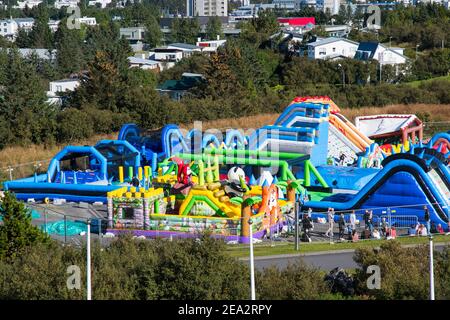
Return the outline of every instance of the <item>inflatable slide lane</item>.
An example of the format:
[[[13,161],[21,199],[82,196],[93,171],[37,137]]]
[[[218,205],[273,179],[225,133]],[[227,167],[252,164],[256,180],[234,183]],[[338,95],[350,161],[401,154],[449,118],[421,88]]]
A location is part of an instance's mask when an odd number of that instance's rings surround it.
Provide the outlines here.
[[[319,211],[324,211],[331,207],[337,210],[370,209],[378,216],[384,214],[387,207],[395,207],[396,215],[416,216],[423,221],[423,206],[427,205],[430,209],[432,222],[448,227],[450,202],[450,184],[448,178],[448,172],[446,164],[441,164],[437,157],[423,156],[424,152],[418,149],[419,155],[414,152],[394,154],[384,159],[382,164],[383,168],[356,194],[344,193],[335,193],[325,197],[318,201],[309,201],[304,205]]]

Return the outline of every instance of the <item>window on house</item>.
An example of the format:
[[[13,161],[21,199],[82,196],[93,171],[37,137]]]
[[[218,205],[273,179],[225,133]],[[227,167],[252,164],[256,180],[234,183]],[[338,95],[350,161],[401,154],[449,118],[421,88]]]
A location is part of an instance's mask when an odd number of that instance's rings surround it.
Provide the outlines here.
[[[336,52],[336,48],[334,46],[332,49],[333,52]]]

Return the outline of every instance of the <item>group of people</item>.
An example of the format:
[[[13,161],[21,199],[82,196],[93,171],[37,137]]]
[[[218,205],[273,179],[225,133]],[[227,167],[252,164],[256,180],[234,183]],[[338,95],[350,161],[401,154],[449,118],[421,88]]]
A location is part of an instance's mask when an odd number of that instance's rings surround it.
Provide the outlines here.
[[[342,211],[339,215],[338,224],[339,234],[339,238],[341,241],[344,240],[345,233],[348,234],[352,241],[359,241],[359,235],[356,230],[356,225],[357,221],[355,211],[353,210],[350,215],[350,223],[348,224],[346,223],[344,214]],[[327,216],[328,220],[329,226],[325,234],[326,237],[330,237],[332,240],[334,233],[335,212],[334,208],[328,208]]]
[[[395,226],[390,228],[384,216],[381,220],[379,228],[374,228],[373,215],[373,210],[366,210],[363,216],[364,226],[363,238],[367,239],[371,238],[378,239],[384,238],[391,239],[397,238]],[[349,223],[346,222],[344,212],[339,213],[339,217],[337,221],[339,232],[339,238],[341,241],[346,240],[345,237],[347,234],[347,240],[350,240],[354,242],[358,241],[360,237],[356,227],[358,222],[355,210],[352,210],[349,216]],[[330,207],[327,212],[328,228],[325,233],[325,236],[332,239],[334,235],[335,213],[335,209]],[[302,220],[303,229],[309,239],[309,232],[313,229],[313,224],[311,216],[312,211],[310,208],[307,214],[304,214],[304,218]]]
[[[364,239],[395,239],[397,236],[397,231],[395,226],[390,226],[385,217],[381,217],[381,218],[375,227],[373,211],[371,210],[365,210],[363,215],[364,227],[361,236]],[[357,225],[359,222],[356,216],[355,210],[352,210],[349,215],[349,223],[346,222],[344,213],[340,212],[337,221],[339,233],[339,238],[341,241],[346,240],[350,240],[354,242],[358,241],[360,237],[357,231]],[[410,228],[409,234],[425,236],[431,233],[445,234],[444,229],[441,224],[436,225],[430,221],[430,215],[428,207],[424,205],[424,216],[425,224],[418,223]],[[304,241],[312,242],[310,233],[314,229],[314,225],[312,217],[312,210],[310,207],[307,212],[303,214],[301,222],[303,233]],[[329,207],[327,213],[328,228],[325,233],[326,237],[333,239],[334,233],[335,216],[336,214],[334,208]]]

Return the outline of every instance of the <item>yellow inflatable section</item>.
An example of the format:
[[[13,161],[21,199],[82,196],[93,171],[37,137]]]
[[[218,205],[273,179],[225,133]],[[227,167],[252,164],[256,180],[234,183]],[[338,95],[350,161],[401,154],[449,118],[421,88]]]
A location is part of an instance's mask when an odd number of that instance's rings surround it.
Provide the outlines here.
[[[230,202],[229,198],[225,195],[224,191],[220,189],[210,190],[209,186],[204,188],[197,186],[192,188],[180,207],[179,212],[180,215],[189,215],[192,207],[196,202],[203,202],[216,211],[217,211],[220,215],[222,211],[227,217],[232,218],[239,218],[241,215],[241,206]]]

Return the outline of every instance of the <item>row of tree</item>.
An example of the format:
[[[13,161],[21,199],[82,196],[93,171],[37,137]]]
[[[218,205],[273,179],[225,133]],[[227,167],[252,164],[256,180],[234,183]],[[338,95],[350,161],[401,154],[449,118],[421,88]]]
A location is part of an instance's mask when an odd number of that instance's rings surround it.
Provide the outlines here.
[[[103,248],[95,241],[91,252],[93,299],[136,300],[160,299],[199,300],[221,299],[226,300],[249,299],[249,271],[247,265],[230,256],[223,241],[214,239],[205,234],[197,240],[191,239],[169,241],[160,239],[153,241],[134,239],[130,236],[120,237]],[[404,299],[426,300],[429,296],[428,281],[428,246],[402,248],[398,242],[389,241],[377,249],[361,249],[356,251],[354,259],[358,265],[350,285],[345,286],[342,282],[326,280],[324,272],[297,262],[281,270],[274,267],[256,272],[256,299],[290,300],[299,299],[379,299],[383,300]],[[64,246],[48,237],[44,232],[32,225],[30,212],[10,194],[6,193],[0,204],[0,214],[4,222],[0,225],[0,300],[19,299],[27,300],[36,299],[85,299],[86,293],[84,282],[86,272],[85,263],[86,247]],[[450,299],[450,246],[441,251],[435,253],[435,279],[437,299]],[[375,291],[367,285],[368,280],[367,267],[376,265],[380,268],[381,287]],[[73,277],[69,279],[68,266],[79,266],[81,283]],[[79,285],[79,290],[68,287],[68,282],[72,285]]]

